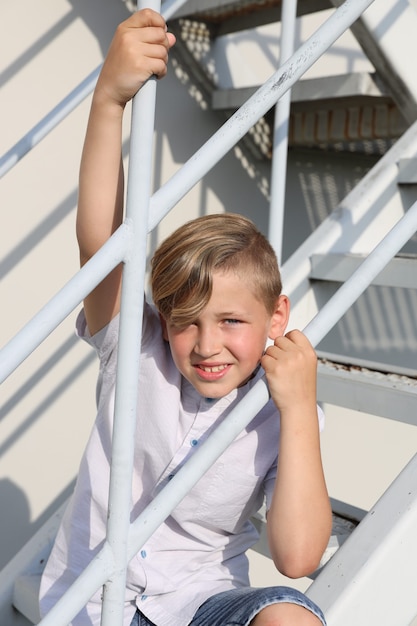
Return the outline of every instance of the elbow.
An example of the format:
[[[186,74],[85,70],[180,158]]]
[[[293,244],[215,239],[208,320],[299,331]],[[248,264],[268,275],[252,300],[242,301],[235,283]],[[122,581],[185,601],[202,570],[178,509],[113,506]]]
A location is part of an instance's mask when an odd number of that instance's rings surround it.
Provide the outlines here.
[[[292,554],[282,558],[273,558],[275,566],[280,573],[289,578],[295,579],[310,575],[317,570],[320,565],[321,555],[317,559],[317,556],[302,554],[298,555]]]
[[[328,515],[323,515],[319,523],[314,526],[310,525],[303,528],[297,527],[293,532],[282,534],[276,526],[267,525],[268,535],[268,540],[271,556],[275,565],[279,572],[289,578],[294,579],[312,575],[320,566],[323,555],[328,545],[332,530],[332,515],[330,507]]]
[[[328,544],[330,533],[325,532],[321,537],[316,537],[312,542],[311,537],[305,537],[304,541],[294,541],[285,542],[285,544],[275,545],[275,550],[271,549],[271,555],[274,563],[279,572],[289,578],[294,579],[309,576],[313,573],[320,567],[322,558]],[[270,548],[272,547],[270,542]]]

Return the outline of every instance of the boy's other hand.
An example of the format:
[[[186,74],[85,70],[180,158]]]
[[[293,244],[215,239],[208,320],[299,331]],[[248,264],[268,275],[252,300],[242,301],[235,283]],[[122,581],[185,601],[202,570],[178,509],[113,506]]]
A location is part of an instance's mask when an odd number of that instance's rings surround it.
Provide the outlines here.
[[[282,413],[295,407],[316,405],[317,356],[314,349],[307,338],[301,331],[294,330],[289,332],[284,336],[276,338],[273,345],[268,347],[261,361],[262,367],[264,368],[271,395],[280,412]]]

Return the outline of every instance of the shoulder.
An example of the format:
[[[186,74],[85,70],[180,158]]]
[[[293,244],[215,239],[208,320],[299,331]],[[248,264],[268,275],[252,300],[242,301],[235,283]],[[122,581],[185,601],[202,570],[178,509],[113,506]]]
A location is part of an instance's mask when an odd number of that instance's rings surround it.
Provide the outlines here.
[[[100,330],[92,335],[89,330],[85,314],[84,307],[79,313],[76,320],[76,332],[77,336],[85,341],[94,348],[101,358],[103,352],[113,348],[117,345],[119,332],[120,313],[119,313],[107,324]],[[143,343],[151,343],[157,334],[162,336],[161,325],[159,319],[159,315],[154,307],[144,299],[143,316],[142,339]]]

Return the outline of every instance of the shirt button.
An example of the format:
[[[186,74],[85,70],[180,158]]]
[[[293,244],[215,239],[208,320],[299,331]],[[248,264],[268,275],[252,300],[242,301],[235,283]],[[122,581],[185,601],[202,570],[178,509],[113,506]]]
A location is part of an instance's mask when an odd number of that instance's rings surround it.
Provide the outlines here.
[[[147,555],[146,550],[141,550],[140,554],[142,558],[146,558]]]
[[[146,595],[142,595],[141,598],[142,601],[145,601],[146,600],[148,596]]]
[[[198,440],[196,439],[192,439],[191,442],[190,441],[192,447],[194,447],[198,445]]]

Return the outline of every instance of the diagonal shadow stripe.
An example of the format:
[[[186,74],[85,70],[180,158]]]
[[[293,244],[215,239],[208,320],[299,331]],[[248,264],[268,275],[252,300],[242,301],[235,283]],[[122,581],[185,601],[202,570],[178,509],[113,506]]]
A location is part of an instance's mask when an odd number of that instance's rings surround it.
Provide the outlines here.
[[[29,47],[12,63],[4,70],[0,74],[0,87],[4,86],[9,80],[31,61],[32,61],[35,56],[43,50],[67,28],[77,17],[76,12],[72,9],[51,28],[35,42]]]
[[[19,403],[50,371],[79,341],[75,334],[74,334],[69,337],[35,373],[9,398],[7,402],[0,407],[0,421],[6,417],[10,411],[14,409]]]
[[[0,446],[0,456],[9,450],[19,439],[36,421],[81,375],[96,359],[95,353],[91,352],[78,364],[73,369],[37,407],[28,416],[24,421]]]
[[[4,277],[10,271],[34,248],[75,208],[77,200],[77,192],[73,191],[60,203],[56,209],[52,212],[5,256],[0,262],[0,279]]]

